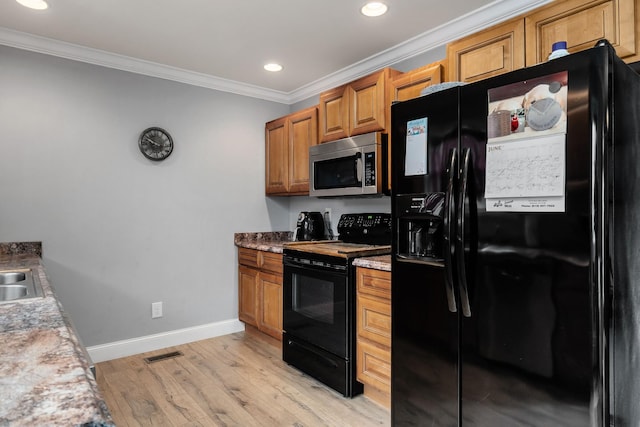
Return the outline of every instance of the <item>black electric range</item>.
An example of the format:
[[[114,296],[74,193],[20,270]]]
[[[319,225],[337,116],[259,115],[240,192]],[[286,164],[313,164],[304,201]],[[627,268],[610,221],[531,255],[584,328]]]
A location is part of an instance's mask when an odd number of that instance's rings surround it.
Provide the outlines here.
[[[391,215],[384,213],[343,214],[338,224],[338,241],[291,242],[284,247],[283,297],[283,360],[348,397],[362,393],[363,385],[356,381],[355,356],[356,323],[355,290],[355,269],[352,264],[354,258],[391,253]]]

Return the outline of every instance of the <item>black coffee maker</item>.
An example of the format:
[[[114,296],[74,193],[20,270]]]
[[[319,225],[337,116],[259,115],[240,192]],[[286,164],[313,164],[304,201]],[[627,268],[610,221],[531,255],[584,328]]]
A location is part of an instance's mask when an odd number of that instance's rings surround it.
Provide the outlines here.
[[[325,237],[325,226],[322,214],[319,212],[308,212],[304,211],[299,213],[295,233],[295,240],[298,241],[323,240]]]

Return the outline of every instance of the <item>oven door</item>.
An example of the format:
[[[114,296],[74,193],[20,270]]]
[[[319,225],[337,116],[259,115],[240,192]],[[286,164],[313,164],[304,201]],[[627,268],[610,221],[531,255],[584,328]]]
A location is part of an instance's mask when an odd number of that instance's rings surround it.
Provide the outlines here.
[[[325,260],[316,259],[316,256],[306,258],[284,255],[284,281],[283,328],[288,335],[302,339],[342,358],[347,358],[347,339],[350,335],[347,330],[348,300],[348,271],[347,263],[335,263]]]

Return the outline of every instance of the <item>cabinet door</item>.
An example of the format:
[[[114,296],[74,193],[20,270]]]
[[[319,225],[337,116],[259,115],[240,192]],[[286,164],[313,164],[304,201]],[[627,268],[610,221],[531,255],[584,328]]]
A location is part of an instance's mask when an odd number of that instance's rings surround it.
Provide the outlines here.
[[[257,270],[240,265],[239,268],[239,294],[238,298],[239,302],[239,320],[251,325],[257,326],[258,314],[258,278],[259,272]]]
[[[260,302],[260,306],[258,322],[258,328],[263,332],[277,339],[282,340],[283,295],[282,290],[282,275],[272,274],[261,272],[259,276]]]
[[[524,19],[520,18],[496,26],[451,43],[447,45],[447,52],[449,81],[456,81],[471,82],[506,73],[524,67],[525,63],[525,40]]]
[[[289,164],[288,168],[289,174],[289,193],[304,194],[308,194],[309,190],[309,147],[318,143],[318,115],[316,106],[308,109],[300,111],[289,116]]]
[[[319,112],[320,138],[321,142],[325,142],[347,137],[349,134],[349,116],[350,94],[351,88],[347,85],[343,85],[320,94],[319,103]]]
[[[265,194],[280,194],[288,192],[288,158],[287,119],[284,117],[267,123],[265,127]]]
[[[629,57],[635,55],[637,50],[635,28],[635,0],[600,0],[594,1],[574,0],[554,2],[527,15],[525,20],[527,37],[526,48],[526,62],[527,66],[546,61],[551,51],[552,44],[557,41],[567,41],[568,50],[572,53],[593,47],[600,39],[607,39],[613,46],[621,58]]]
[[[355,135],[384,130],[386,126],[385,82],[387,74],[383,72],[378,72],[359,79],[350,84],[352,91],[350,96],[352,97],[350,108],[350,135]]]
[[[391,102],[398,101],[405,101],[414,98],[419,97],[422,90],[427,87],[442,82],[442,70],[443,66],[440,62],[436,62],[399,75],[391,79],[389,84],[390,90],[390,98]]]

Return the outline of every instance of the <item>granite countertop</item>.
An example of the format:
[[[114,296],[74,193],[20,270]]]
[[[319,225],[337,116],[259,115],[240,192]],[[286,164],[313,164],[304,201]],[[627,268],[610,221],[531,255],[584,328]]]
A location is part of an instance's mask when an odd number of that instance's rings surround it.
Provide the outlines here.
[[[368,268],[385,271],[391,271],[391,255],[380,255],[376,256],[357,258],[353,261],[353,265],[355,266]]]
[[[241,247],[269,252],[282,253],[283,251],[284,244],[292,241],[293,232],[288,231],[282,231],[278,232],[260,232],[238,233],[234,233],[234,244],[239,247]]]
[[[113,421],[94,379],[77,337],[47,278],[41,259],[41,246],[38,242],[28,243],[0,243],[0,270],[29,268],[39,280],[44,296],[0,304],[0,403],[0,425],[23,426],[46,425],[113,426]]]
[[[292,232],[286,231],[280,232],[261,232],[239,233],[234,233],[234,242],[236,246],[270,252],[278,253],[282,253],[285,245],[292,241]],[[391,271],[391,255],[380,255],[378,256],[371,256],[358,258],[354,258],[353,265],[385,271]]]

